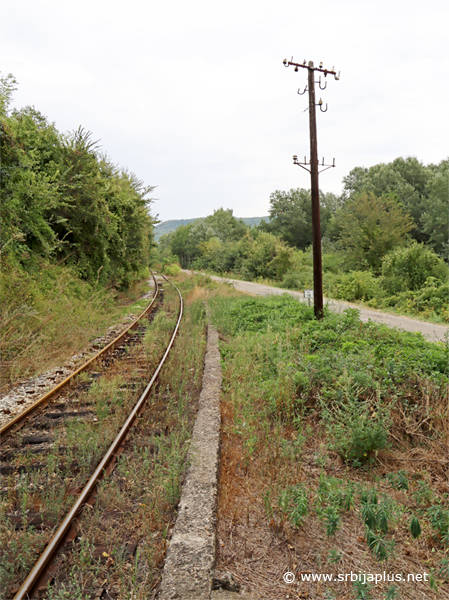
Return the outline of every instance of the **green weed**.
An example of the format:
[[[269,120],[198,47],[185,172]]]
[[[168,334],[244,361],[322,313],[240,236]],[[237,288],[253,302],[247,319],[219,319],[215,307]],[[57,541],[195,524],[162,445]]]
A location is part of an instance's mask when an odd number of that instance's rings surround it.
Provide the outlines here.
[[[370,584],[363,579],[365,578],[358,578],[353,584],[353,586],[356,597],[357,600],[370,600],[371,598],[370,592],[371,588]]]
[[[405,471],[401,470],[396,473],[390,473],[386,476],[391,485],[394,489],[403,490],[408,490],[409,487]]]
[[[427,514],[430,520],[432,526],[434,530],[436,530],[444,546],[449,546],[449,509],[444,509],[441,505],[437,504],[432,506],[427,509]]]
[[[280,510],[282,514],[287,516],[289,520],[295,527],[299,527],[303,524],[304,518],[308,513],[308,498],[306,490],[303,486],[298,485],[287,488],[279,495],[278,504]]]

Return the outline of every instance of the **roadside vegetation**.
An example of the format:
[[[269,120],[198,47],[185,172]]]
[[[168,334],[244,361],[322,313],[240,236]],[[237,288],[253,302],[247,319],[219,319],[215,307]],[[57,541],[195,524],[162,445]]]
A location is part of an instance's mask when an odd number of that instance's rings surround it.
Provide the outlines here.
[[[234,578],[263,597],[273,597],[377,599],[445,598],[449,589],[449,483],[448,479],[449,415],[449,345],[429,342],[420,334],[402,332],[371,322],[362,322],[356,309],[347,309],[343,315],[326,312],[323,321],[315,320],[312,309],[288,296],[264,298],[232,298],[212,291],[209,301],[214,323],[219,329],[224,370],[223,417],[223,439],[220,493],[218,570],[233,572]],[[316,583],[301,582],[301,573],[385,573],[404,575],[427,572],[427,582],[387,581],[376,585],[371,581]],[[295,585],[284,584],[282,577],[287,570],[295,574]]]
[[[1,231],[1,293],[2,313],[0,348],[4,362],[2,384],[9,385],[55,364],[56,356],[63,360],[103,330],[106,323],[112,324],[111,313],[120,314],[115,307],[125,301],[126,293],[130,302],[141,292],[138,282],[148,275],[148,265],[153,242],[154,218],[150,214],[152,186],[147,186],[132,173],[114,164],[93,139],[92,134],[81,127],[70,133],[62,133],[43,115],[33,107],[11,110],[12,99],[17,83],[12,75],[0,77]]]
[[[449,271],[447,263],[449,256],[449,159],[436,164],[424,165],[415,158],[407,157],[366,169],[357,166],[343,181],[343,192],[339,197],[331,193],[321,193],[321,216],[324,292],[327,297],[365,304],[370,307],[407,314],[436,322],[449,323]],[[275,191],[270,197],[270,219],[250,229],[229,210],[220,209],[204,219],[180,227],[159,239],[159,266],[174,265],[247,280],[269,282],[287,289],[301,290],[313,287],[311,203],[309,190],[293,189],[288,191]]]

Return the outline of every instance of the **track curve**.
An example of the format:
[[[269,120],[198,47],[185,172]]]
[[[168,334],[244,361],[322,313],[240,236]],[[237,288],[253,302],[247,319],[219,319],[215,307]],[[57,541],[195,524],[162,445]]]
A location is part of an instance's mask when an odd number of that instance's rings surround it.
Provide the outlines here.
[[[163,275],[161,275],[167,282],[174,286],[178,293],[180,301],[180,306],[177,321],[171,337],[163,356],[149,382],[114,440],[70,510],[65,517],[41,555],[15,595],[13,600],[23,600],[34,597],[49,566],[69,534],[74,522],[80,514],[82,507],[93,500],[97,484],[105,474],[111,473],[117,458],[123,448],[127,436],[137,416],[141,411],[149,395],[169,354],[177,335],[183,314],[183,299],[178,287]]]
[[[76,376],[85,370],[101,356],[114,348],[124,337],[128,332],[138,324],[141,319],[150,313],[154,307],[154,304],[159,294],[159,286],[156,278],[153,272],[152,273],[155,288],[155,292],[151,301],[147,308],[123,331],[113,340],[82,365],[57,385],[46,393],[35,402],[10,420],[0,428],[0,443],[3,443],[11,433],[17,429],[33,414],[47,405],[55,395],[71,382]]]

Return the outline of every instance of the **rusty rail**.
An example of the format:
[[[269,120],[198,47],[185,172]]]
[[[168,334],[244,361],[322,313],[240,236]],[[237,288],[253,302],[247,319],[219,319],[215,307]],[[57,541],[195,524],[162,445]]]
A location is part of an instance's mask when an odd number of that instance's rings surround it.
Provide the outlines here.
[[[68,535],[73,522],[79,514],[82,508],[89,500],[95,492],[96,485],[111,464],[116,458],[136,417],[142,409],[145,402],[154,384],[171,349],[178,331],[183,313],[183,299],[178,287],[162,275],[178,292],[180,300],[180,308],[176,325],[169,343],[162,358],[151,379],[116,437],[79,496],[76,502],[68,513],[15,596],[13,600],[24,600],[34,597],[35,590],[42,576]]]
[[[153,272],[152,275],[155,287],[155,292],[152,300],[148,307],[139,315],[137,319],[118,336],[75,371],[22,412],[17,415],[7,423],[0,428],[0,439],[2,443],[9,435],[13,431],[19,427],[28,417],[39,409],[45,407],[56,393],[63,388],[74,378],[102,355],[111,349],[147,314],[151,311],[159,293],[159,288],[158,283]]]

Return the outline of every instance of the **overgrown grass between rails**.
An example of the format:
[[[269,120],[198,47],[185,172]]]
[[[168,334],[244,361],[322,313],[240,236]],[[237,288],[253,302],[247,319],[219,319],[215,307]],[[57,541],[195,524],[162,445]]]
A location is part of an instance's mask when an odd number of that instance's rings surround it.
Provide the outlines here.
[[[443,584],[444,558],[448,549],[447,518],[448,487],[447,472],[447,448],[449,444],[448,345],[428,342],[422,336],[393,330],[381,325],[360,322],[358,311],[349,309],[342,315],[327,313],[321,322],[314,319],[311,309],[288,296],[259,299],[210,298],[213,319],[222,334],[221,352],[224,363],[225,415],[225,440],[230,439],[224,457],[220,515],[231,522],[236,538],[246,538],[245,552],[258,553],[257,546],[250,546],[251,529],[244,525],[252,520],[243,514],[244,507],[265,515],[265,534],[284,539],[286,556],[296,547],[299,556],[335,553],[346,557],[340,572],[355,570],[374,572],[380,569],[416,573],[416,558],[429,570],[434,569],[434,587]],[[234,545],[225,556],[226,569],[234,567],[242,560]],[[312,566],[301,559],[301,568],[322,572],[321,558]],[[404,598],[413,598],[413,590],[404,585]],[[370,592],[372,598],[384,598],[378,593]]]
[[[1,274],[2,306],[0,344],[3,364],[0,381],[3,391],[18,381],[36,375],[51,367],[59,365],[97,336],[103,334],[108,326],[120,321],[125,313],[136,312],[150,301],[139,302],[138,297],[148,289],[147,280],[140,282],[125,293],[118,294],[114,289],[93,285],[79,279],[73,269],[60,265],[52,265],[42,262],[38,270],[28,273],[11,265],[3,265]]]
[[[74,597],[90,597],[100,586],[117,593],[119,598],[147,599],[155,596],[168,541],[174,521],[183,479],[187,466],[186,458],[201,385],[205,347],[205,311],[203,302],[208,291],[195,285],[189,279],[183,284],[181,276],[180,288],[184,296],[185,310],[179,333],[168,359],[159,377],[157,390],[151,395],[144,413],[140,416],[127,446],[112,476],[102,481],[94,510],[85,514],[80,526],[81,541],[75,552],[59,565],[58,576],[48,596],[55,600]],[[164,343],[176,318],[176,311],[161,311],[147,328],[145,343],[147,355],[155,354],[154,343]],[[122,553],[127,542],[138,542],[136,554],[131,558]],[[99,544],[107,546],[106,556],[94,557],[94,548]],[[167,284],[165,288],[164,304],[177,293]],[[112,508],[114,515],[107,517]]]

